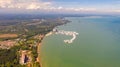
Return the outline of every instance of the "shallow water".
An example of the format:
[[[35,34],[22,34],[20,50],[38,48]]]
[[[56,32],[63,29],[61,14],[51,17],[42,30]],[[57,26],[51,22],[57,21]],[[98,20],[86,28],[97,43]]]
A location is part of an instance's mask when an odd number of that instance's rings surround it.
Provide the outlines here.
[[[41,53],[40,58],[41,56],[41,62],[43,67],[120,67],[120,21],[120,17],[68,17],[65,19],[70,19],[68,20],[72,21],[72,22],[62,26],[57,27],[61,30],[74,31],[75,31],[79,33],[79,34],[72,44],[67,44],[63,42],[63,40],[71,38],[71,37],[63,35],[55,35],[55,34],[44,38],[41,48]]]

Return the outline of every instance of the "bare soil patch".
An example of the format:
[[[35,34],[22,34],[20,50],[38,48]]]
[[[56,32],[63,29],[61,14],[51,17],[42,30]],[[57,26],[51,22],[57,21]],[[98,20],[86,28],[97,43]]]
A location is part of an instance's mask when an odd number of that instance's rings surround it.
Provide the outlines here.
[[[0,34],[0,38],[14,38],[19,36],[16,34]]]

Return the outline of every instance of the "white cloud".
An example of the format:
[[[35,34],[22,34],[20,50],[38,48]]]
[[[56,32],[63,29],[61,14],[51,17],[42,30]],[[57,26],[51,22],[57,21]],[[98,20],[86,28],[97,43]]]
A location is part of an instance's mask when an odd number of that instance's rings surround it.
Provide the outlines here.
[[[50,2],[44,2],[37,0],[0,0],[0,8],[4,8],[8,9],[6,8],[12,9],[10,8],[15,9],[20,9],[33,10],[41,10],[45,11],[43,10],[48,11],[58,11],[61,12],[59,11],[70,12],[75,12],[88,11],[97,11],[97,9],[95,8],[82,8],[68,7],[59,6],[55,7],[54,4],[53,4]]]
[[[18,9],[16,8],[27,9],[37,9],[45,7],[47,7],[52,4],[49,2],[41,2],[37,0],[0,0],[0,7],[3,8],[13,8]]]
[[[6,6],[12,3],[12,0],[0,0],[0,7],[2,8],[6,8]]]

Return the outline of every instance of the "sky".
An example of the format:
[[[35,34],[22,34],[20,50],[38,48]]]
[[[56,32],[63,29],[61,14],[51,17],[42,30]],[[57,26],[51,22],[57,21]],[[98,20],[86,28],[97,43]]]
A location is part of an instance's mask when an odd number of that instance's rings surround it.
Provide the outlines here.
[[[83,13],[91,13],[106,14],[120,14],[120,0],[0,0],[0,13],[74,13],[72,14],[76,13],[74,14],[78,13],[76,14]]]

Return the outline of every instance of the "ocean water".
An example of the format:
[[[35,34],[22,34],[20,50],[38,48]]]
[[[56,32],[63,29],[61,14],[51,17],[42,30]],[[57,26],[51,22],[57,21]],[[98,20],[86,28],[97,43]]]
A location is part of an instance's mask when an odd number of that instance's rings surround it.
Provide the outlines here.
[[[41,59],[42,67],[120,67],[120,17],[67,17],[65,18],[73,22],[60,26],[59,25],[58,29],[63,30],[70,31],[74,31],[79,33],[79,34],[72,44],[67,44],[63,42],[63,40],[71,38],[71,37],[63,35],[58,35],[54,34],[50,36],[44,38],[40,51],[41,53],[40,55]]]

